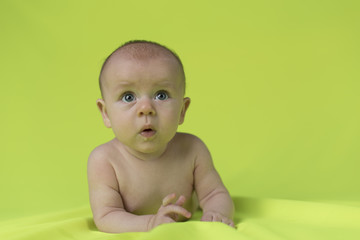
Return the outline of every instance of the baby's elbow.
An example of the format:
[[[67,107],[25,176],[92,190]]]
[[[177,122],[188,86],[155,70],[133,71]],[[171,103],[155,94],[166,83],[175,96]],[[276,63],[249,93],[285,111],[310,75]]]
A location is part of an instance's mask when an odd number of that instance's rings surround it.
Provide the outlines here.
[[[109,224],[107,224],[107,215],[109,214],[105,214],[101,216],[97,215],[98,216],[94,215],[93,218],[93,220],[96,227],[99,231],[107,233],[113,233],[112,229],[109,226]]]
[[[98,230],[98,231],[106,233],[121,233],[121,231],[117,230],[115,230],[108,224],[102,220],[100,219],[94,219],[94,221],[95,225]]]
[[[93,219],[96,227],[99,231],[106,233],[120,233],[127,232],[126,225],[122,219],[122,215],[123,211],[111,211],[101,215],[94,215]]]
[[[100,217],[93,216],[93,220],[95,225],[98,230],[102,232],[106,232],[107,234],[108,230],[109,229],[107,229],[105,224],[104,226],[104,222],[102,218]]]
[[[98,231],[106,233],[110,233],[106,227],[98,222],[95,221],[95,224]]]

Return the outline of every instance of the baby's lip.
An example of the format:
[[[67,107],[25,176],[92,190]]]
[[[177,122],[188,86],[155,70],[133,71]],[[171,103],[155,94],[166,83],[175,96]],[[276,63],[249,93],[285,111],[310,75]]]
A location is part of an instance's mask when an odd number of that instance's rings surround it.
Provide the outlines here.
[[[150,125],[146,125],[141,128],[140,133],[146,131],[155,131],[155,130],[153,126],[149,124]]]
[[[145,125],[142,129],[141,128],[140,135],[146,138],[150,138],[154,136],[156,133],[156,131],[153,126],[149,125]]]

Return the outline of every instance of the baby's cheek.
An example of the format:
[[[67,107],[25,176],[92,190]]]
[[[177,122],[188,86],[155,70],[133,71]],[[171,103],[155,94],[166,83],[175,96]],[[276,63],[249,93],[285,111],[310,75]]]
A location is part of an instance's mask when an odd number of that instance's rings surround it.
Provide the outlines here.
[[[112,126],[112,128],[114,132],[116,137],[120,140],[120,139],[125,140],[128,138],[129,138],[134,135],[135,130],[136,131],[135,127],[133,127],[133,120],[132,122],[121,120],[123,119],[118,119]]]
[[[175,133],[176,132],[179,125],[179,116],[177,116],[173,114],[169,114],[162,120],[163,124],[163,127],[166,128],[167,132],[171,133]]]

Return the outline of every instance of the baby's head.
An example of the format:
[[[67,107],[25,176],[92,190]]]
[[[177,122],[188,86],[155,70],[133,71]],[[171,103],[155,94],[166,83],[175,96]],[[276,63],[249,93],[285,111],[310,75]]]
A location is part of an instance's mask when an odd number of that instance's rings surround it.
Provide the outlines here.
[[[184,95],[186,85],[184,68],[182,63],[179,57],[176,53],[165,46],[155,42],[143,40],[133,40],[125,43],[112,52],[106,59],[103,64],[100,72],[99,81],[99,85],[101,93],[102,98],[104,98],[105,87],[106,77],[104,73],[108,67],[109,63],[112,58],[121,56],[130,60],[139,61],[144,61],[153,59],[158,57],[167,58],[171,61],[175,61],[178,68],[179,73],[182,79]]]
[[[185,88],[185,76],[182,64],[178,56],[173,52],[167,48],[157,43],[146,41],[131,41],[126,43],[117,49],[107,58],[102,67],[99,79],[101,92],[103,99],[98,99],[97,104],[106,126],[112,129],[117,139],[126,146],[133,153],[159,154],[163,152],[169,142],[175,135],[179,124],[183,122],[186,111],[190,103],[190,98],[184,98]]]

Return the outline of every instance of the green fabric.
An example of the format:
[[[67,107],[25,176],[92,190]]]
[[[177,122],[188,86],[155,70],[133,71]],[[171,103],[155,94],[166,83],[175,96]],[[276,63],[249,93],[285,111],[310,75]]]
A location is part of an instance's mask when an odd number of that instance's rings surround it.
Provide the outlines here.
[[[275,240],[307,240],[311,239],[322,240],[344,239],[349,240],[360,238],[360,204],[312,202],[273,199],[234,198],[236,209],[235,219],[237,230],[221,223],[214,223],[200,222],[201,211],[196,212],[192,220],[187,222],[181,223],[164,224],[149,232],[141,233],[131,233],[111,234],[99,232],[96,228],[92,219],[90,207],[86,206],[66,212],[43,215],[7,221],[0,223],[0,239],[13,240],[37,240],[41,239],[64,240],[70,239],[104,240],[119,239],[123,240],[142,239],[182,239],[192,240],[205,239],[243,239],[256,240],[260,239]]]

